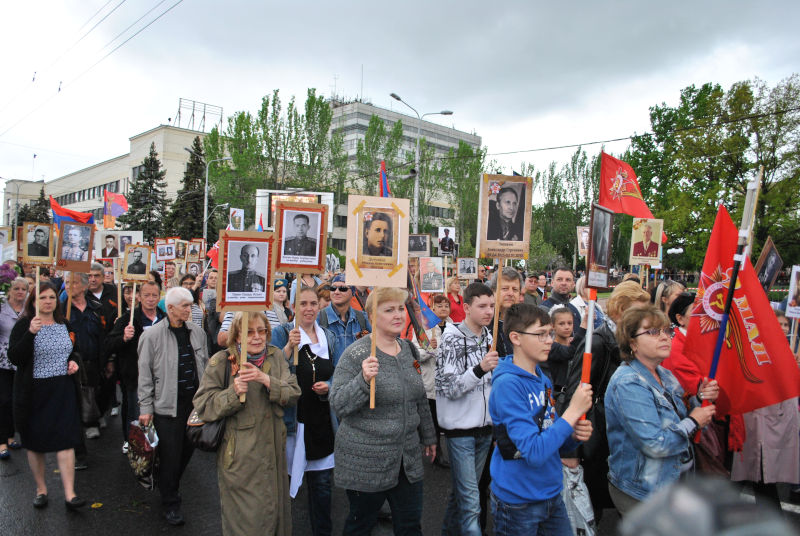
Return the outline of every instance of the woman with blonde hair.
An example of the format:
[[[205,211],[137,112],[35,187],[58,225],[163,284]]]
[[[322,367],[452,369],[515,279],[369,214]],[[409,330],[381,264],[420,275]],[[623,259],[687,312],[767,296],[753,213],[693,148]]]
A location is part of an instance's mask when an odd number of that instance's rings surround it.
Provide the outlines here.
[[[224,535],[245,534],[291,535],[291,508],[286,457],[286,429],[283,421],[284,407],[295,404],[300,395],[300,389],[280,349],[268,344],[271,334],[266,316],[262,313],[250,313],[246,333],[242,333],[242,312],[235,315],[229,334],[227,349],[219,352],[210,359],[193,402],[201,421],[209,422],[225,419],[225,433],[217,453],[217,468],[222,516],[222,527]],[[240,352],[246,352],[246,361],[240,366]],[[244,402],[240,402],[240,395],[247,395]]]
[[[677,297],[686,290],[685,285],[673,280],[666,280],[659,283],[654,296],[654,303],[662,313],[668,314],[670,307]]]
[[[582,275],[576,282],[576,286],[575,287],[577,296],[569,302],[577,308],[580,314],[581,320],[582,322],[588,312],[589,289],[586,285],[586,275]],[[599,303],[595,303],[595,314],[593,326],[594,329],[599,328],[607,319]]]
[[[395,534],[421,534],[421,520],[423,500],[423,467],[420,443],[425,444],[425,455],[434,458],[436,453],[436,438],[420,370],[418,353],[410,342],[399,338],[405,324],[407,291],[397,288],[376,287],[367,299],[366,307],[374,330],[372,334],[353,343],[342,354],[334,372],[330,396],[330,402],[340,422],[335,441],[336,465],[334,471],[336,484],[346,489],[351,508],[342,533],[350,535],[368,535],[375,524],[381,506],[387,499],[391,508]],[[370,381],[375,378],[375,409],[370,409]],[[375,355],[370,356],[373,337],[375,341]]]
[[[463,321],[466,315],[463,307],[464,303],[461,291],[461,286],[457,276],[453,276],[447,279],[445,288],[446,294],[450,303],[450,318],[453,323],[459,323]]]

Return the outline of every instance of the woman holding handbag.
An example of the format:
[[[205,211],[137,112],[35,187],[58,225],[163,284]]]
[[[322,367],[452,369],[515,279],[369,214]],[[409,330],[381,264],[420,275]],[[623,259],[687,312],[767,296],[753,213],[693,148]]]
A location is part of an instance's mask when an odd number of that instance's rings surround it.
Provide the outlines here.
[[[9,360],[17,367],[14,390],[14,415],[23,445],[28,451],[28,459],[37,487],[33,505],[37,508],[43,508],[49,503],[45,476],[45,452],[56,452],[67,508],[72,510],[85,506],[85,500],[76,496],[74,489],[75,455],[74,448],[81,443],[81,430],[79,412],[78,389],[73,375],[78,371],[77,355],[72,341],[73,336],[59,307],[56,288],[49,282],[40,283],[38,291],[30,294],[23,313],[11,332],[8,351]],[[35,308],[37,298],[39,302],[38,315]]]
[[[286,458],[286,429],[282,419],[284,406],[295,404],[300,395],[300,389],[281,351],[268,343],[270,339],[269,323],[263,313],[250,313],[246,334],[242,333],[242,312],[235,315],[230,331],[228,348],[214,355],[209,362],[193,400],[195,410],[202,421],[209,422],[225,419],[225,432],[217,454],[217,467],[221,502],[223,535],[240,534],[291,535],[291,509]],[[239,367],[240,351],[247,352],[247,361]],[[246,398],[243,403],[239,396],[244,394]]]

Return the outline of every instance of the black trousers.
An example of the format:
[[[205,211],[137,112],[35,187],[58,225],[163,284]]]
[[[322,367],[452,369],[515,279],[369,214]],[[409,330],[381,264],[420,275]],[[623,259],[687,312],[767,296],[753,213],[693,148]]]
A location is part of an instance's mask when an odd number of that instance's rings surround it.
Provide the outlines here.
[[[159,465],[157,478],[164,510],[168,511],[180,508],[181,502],[179,491],[179,484],[183,473],[191,458],[194,448],[186,439],[185,433],[187,420],[193,408],[191,397],[178,397],[177,417],[172,417],[158,414],[154,414],[154,423],[159,439],[158,449]]]
[[[14,371],[7,369],[0,369],[0,443],[6,443],[7,440],[14,437],[15,431],[13,416],[13,389]]]

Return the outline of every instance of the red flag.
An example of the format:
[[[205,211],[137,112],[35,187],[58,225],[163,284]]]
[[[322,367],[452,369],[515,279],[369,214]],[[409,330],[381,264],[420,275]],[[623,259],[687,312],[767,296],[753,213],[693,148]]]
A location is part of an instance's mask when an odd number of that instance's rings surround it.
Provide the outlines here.
[[[601,151],[601,165],[598,203],[616,213],[623,213],[639,218],[654,218],[653,214],[643,199],[636,175],[632,166]],[[667,236],[662,231],[662,243],[667,242]]]
[[[774,404],[800,395],[800,373],[787,341],[749,260],[745,258],[738,275],[728,323],[727,336],[722,346],[716,378],[720,386],[720,395],[717,401],[717,415],[743,413]],[[711,235],[684,348],[684,354],[696,363],[703,374],[709,371],[717,339],[737,247],[738,231],[725,208],[720,205]]]
[[[207,253],[207,257],[211,260],[211,266],[216,269],[218,269],[219,244],[218,240],[213,246]]]

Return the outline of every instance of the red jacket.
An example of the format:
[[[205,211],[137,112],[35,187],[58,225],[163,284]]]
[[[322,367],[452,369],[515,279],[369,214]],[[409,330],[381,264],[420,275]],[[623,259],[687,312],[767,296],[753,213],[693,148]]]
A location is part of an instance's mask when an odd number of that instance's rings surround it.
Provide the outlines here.
[[[686,393],[693,395],[697,394],[697,389],[704,376],[699,370],[696,365],[683,354],[683,349],[686,337],[680,330],[676,330],[673,338],[670,356],[661,363],[661,366],[669,370],[674,374]]]
[[[453,323],[459,323],[464,321],[466,315],[464,311],[463,304],[464,303],[463,298],[459,295],[455,297],[450,293],[448,291],[447,295],[449,300],[450,306],[450,314],[449,316]]]

